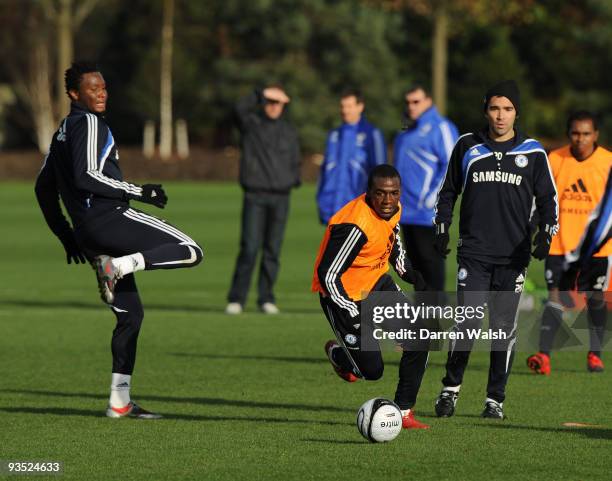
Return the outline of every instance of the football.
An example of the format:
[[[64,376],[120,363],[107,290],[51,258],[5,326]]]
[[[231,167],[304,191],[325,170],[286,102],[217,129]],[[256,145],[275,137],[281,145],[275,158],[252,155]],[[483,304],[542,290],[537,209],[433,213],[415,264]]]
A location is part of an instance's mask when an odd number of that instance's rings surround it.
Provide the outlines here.
[[[360,408],[357,415],[357,427],[362,436],[369,441],[374,443],[391,441],[398,436],[402,428],[402,421],[401,412],[398,406],[393,402],[384,398],[374,398],[365,402]]]

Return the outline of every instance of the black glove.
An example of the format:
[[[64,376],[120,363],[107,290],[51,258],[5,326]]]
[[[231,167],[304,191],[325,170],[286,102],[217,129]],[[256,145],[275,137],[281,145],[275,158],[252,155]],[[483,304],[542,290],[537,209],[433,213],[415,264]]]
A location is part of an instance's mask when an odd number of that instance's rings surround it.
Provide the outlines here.
[[[84,255],[81,251],[74,237],[74,233],[72,231],[67,234],[62,236],[60,239],[65,250],[67,263],[71,264],[73,260],[75,264],[86,263],[87,261]]]
[[[142,195],[138,197],[132,197],[135,199],[145,203],[151,204],[159,208],[164,208],[167,203],[168,198],[164,190],[160,184],[143,184],[142,187]]]
[[[448,225],[443,223],[441,224],[436,224],[436,234],[434,242],[434,247],[436,251],[442,258],[446,258],[449,253],[452,252],[448,249],[448,245],[450,238],[448,232]]]
[[[547,224],[544,228],[540,227],[539,232],[534,236],[533,244],[535,247],[532,253],[533,257],[539,260],[545,259],[548,255],[551,243],[552,237],[552,229]]]
[[[407,269],[407,270],[402,278],[405,281],[413,285],[416,292],[417,291],[424,291],[429,290],[429,286],[425,281],[422,275],[419,271],[412,269]]]

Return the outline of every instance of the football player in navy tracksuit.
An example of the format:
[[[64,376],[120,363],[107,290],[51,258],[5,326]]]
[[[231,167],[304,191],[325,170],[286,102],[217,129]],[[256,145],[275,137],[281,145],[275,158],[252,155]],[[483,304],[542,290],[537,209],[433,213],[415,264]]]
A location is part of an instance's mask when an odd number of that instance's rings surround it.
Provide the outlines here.
[[[449,228],[456,199],[462,193],[459,225],[457,291],[459,305],[468,306],[489,306],[490,329],[501,334],[491,344],[490,365],[483,417],[504,419],[503,406],[506,385],[512,365],[516,340],[516,326],[518,306],[530,257],[531,237],[530,221],[535,203],[539,221],[539,229],[534,239],[535,248],[531,255],[540,260],[547,256],[552,236],[556,233],[558,213],[557,194],[545,151],[538,141],[526,137],[513,126],[520,111],[520,93],[514,81],[504,81],[492,87],[485,96],[484,111],[489,125],[482,131],[461,136],[454,147],[443,185],[438,196],[435,221],[437,231],[436,248],[444,257],[448,254]],[[436,415],[443,417],[452,417],[473,343],[466,330],[479,326],[477,320],[455,324],[454,331],[465,336],[450,343],[442,391],[436,401]]]
[[[334,214],[346,204],[366,191],[369,171],[377,165],[386,163],[386,147],[383,136],[379,129],[366,120],[363,114],[365,106],[363,98],[360,92],[354,89],[348,89],[342,93],[340,103],[341,114],[343,122],[341,126],[332,130],[328,135],[323,163],[321,167],[317,193],[316,197],[320,222],[325,225]]]
[[[431,289],[438,292],[432,300],[437,303],[443,301],[439,292],[444,290],[445,280],[445,262],[437,253],[434,248],[435,228],[432,222],[437,195],[443,181],[451,153],[458,136],[458,131],[454,124],[439,113],[427,91],[422,86],[418,85],[409,89],[405,96],[407,117],[415,123],[411,127],[397,135],[394,146],[394,164],[403,179],[401,204],[403,209],[400,222],[406,245],[406,253],[412,265],[420,272]],[[428,296],[421,293],[418,297],[426,299]]]
[[[123,181],[118,160],[119,156],[112,134],[103,116],[108,96],[103,76],[93,63],[74,63],[65,73],[66,91],[72,102],[69,115],[62,121],[58,131],[54,134],[48,155],[37,179],[35,190],[39,205],[50,228],[64,246],[68,262],[83,263],[88,260],[95,269],[102,298],[111,308],[117,319],[111,342],[113,360],[111,393],[106,415],[113,418],[128,417],[154,419],[162,417],[143,409],[130,400],[131,377],[134,367],[138,335],[143,318],[143,309],[135,282],[134,271],[193,267],[202,261],[202,248],[184,233],[162,220],[130,207],[129,200],[136,200],[163,208],[168,200],[161,185],[147,184],[141,186]],[[72,227],[61,212],[60,197],[72,221]]]

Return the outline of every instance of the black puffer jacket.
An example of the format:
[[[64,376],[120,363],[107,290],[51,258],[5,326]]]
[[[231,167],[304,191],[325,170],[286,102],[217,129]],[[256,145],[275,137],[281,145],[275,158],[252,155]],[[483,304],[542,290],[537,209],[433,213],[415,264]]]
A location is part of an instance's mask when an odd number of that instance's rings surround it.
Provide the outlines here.
[[[240,183],[245,191],[254,192],[265,192],[288,193],[290,189],[300,184],[300,151],[297,131],[289,121],[282,115],[279,119],[273,120],[266,116],[260,107],[264,101],[260,90],[240,99],[235,107],[241,134],[242,154],[240,165]]]

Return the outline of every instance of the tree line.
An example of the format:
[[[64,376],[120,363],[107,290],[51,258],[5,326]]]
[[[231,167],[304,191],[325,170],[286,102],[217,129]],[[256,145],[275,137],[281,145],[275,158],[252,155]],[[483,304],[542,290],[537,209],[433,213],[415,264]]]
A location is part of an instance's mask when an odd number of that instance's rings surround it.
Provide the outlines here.
[[[589,109],[601,114],[604,142],[612,137],[609,119],[612,105],[607,77],[612,68],[612,2],[604,0],[454,0],[173,0],[172,74],[171,83],[173,116],[187,120],[191,142],[215,148],[237,142],[233,126],[232,108],[238,97],[269,82],[281,82],[293,99],[288,112],[298,128],[305,151],[321,152],[327,131],[338,123],[338,94],[348,86],[361,88],[366,100],[366,116],[383,130],[389,142],[402,125],[403,91],[413,83],[431,85],[437,102],[464,133],[483,125],[481,104],[487,86],[510,77],[519,82],[524,106],[519,125],[531,135],[551,140],[563,138],[566,115],[574,109]],[[71,59],[93,59],[101,66],[110,91],[108,118],[119,143],[141,143],[143,125],[148,119],[159,122],[164,0],[0,0],[0,139],[3,148],[38,146],[42,151],[67,108],[62,76]]]

